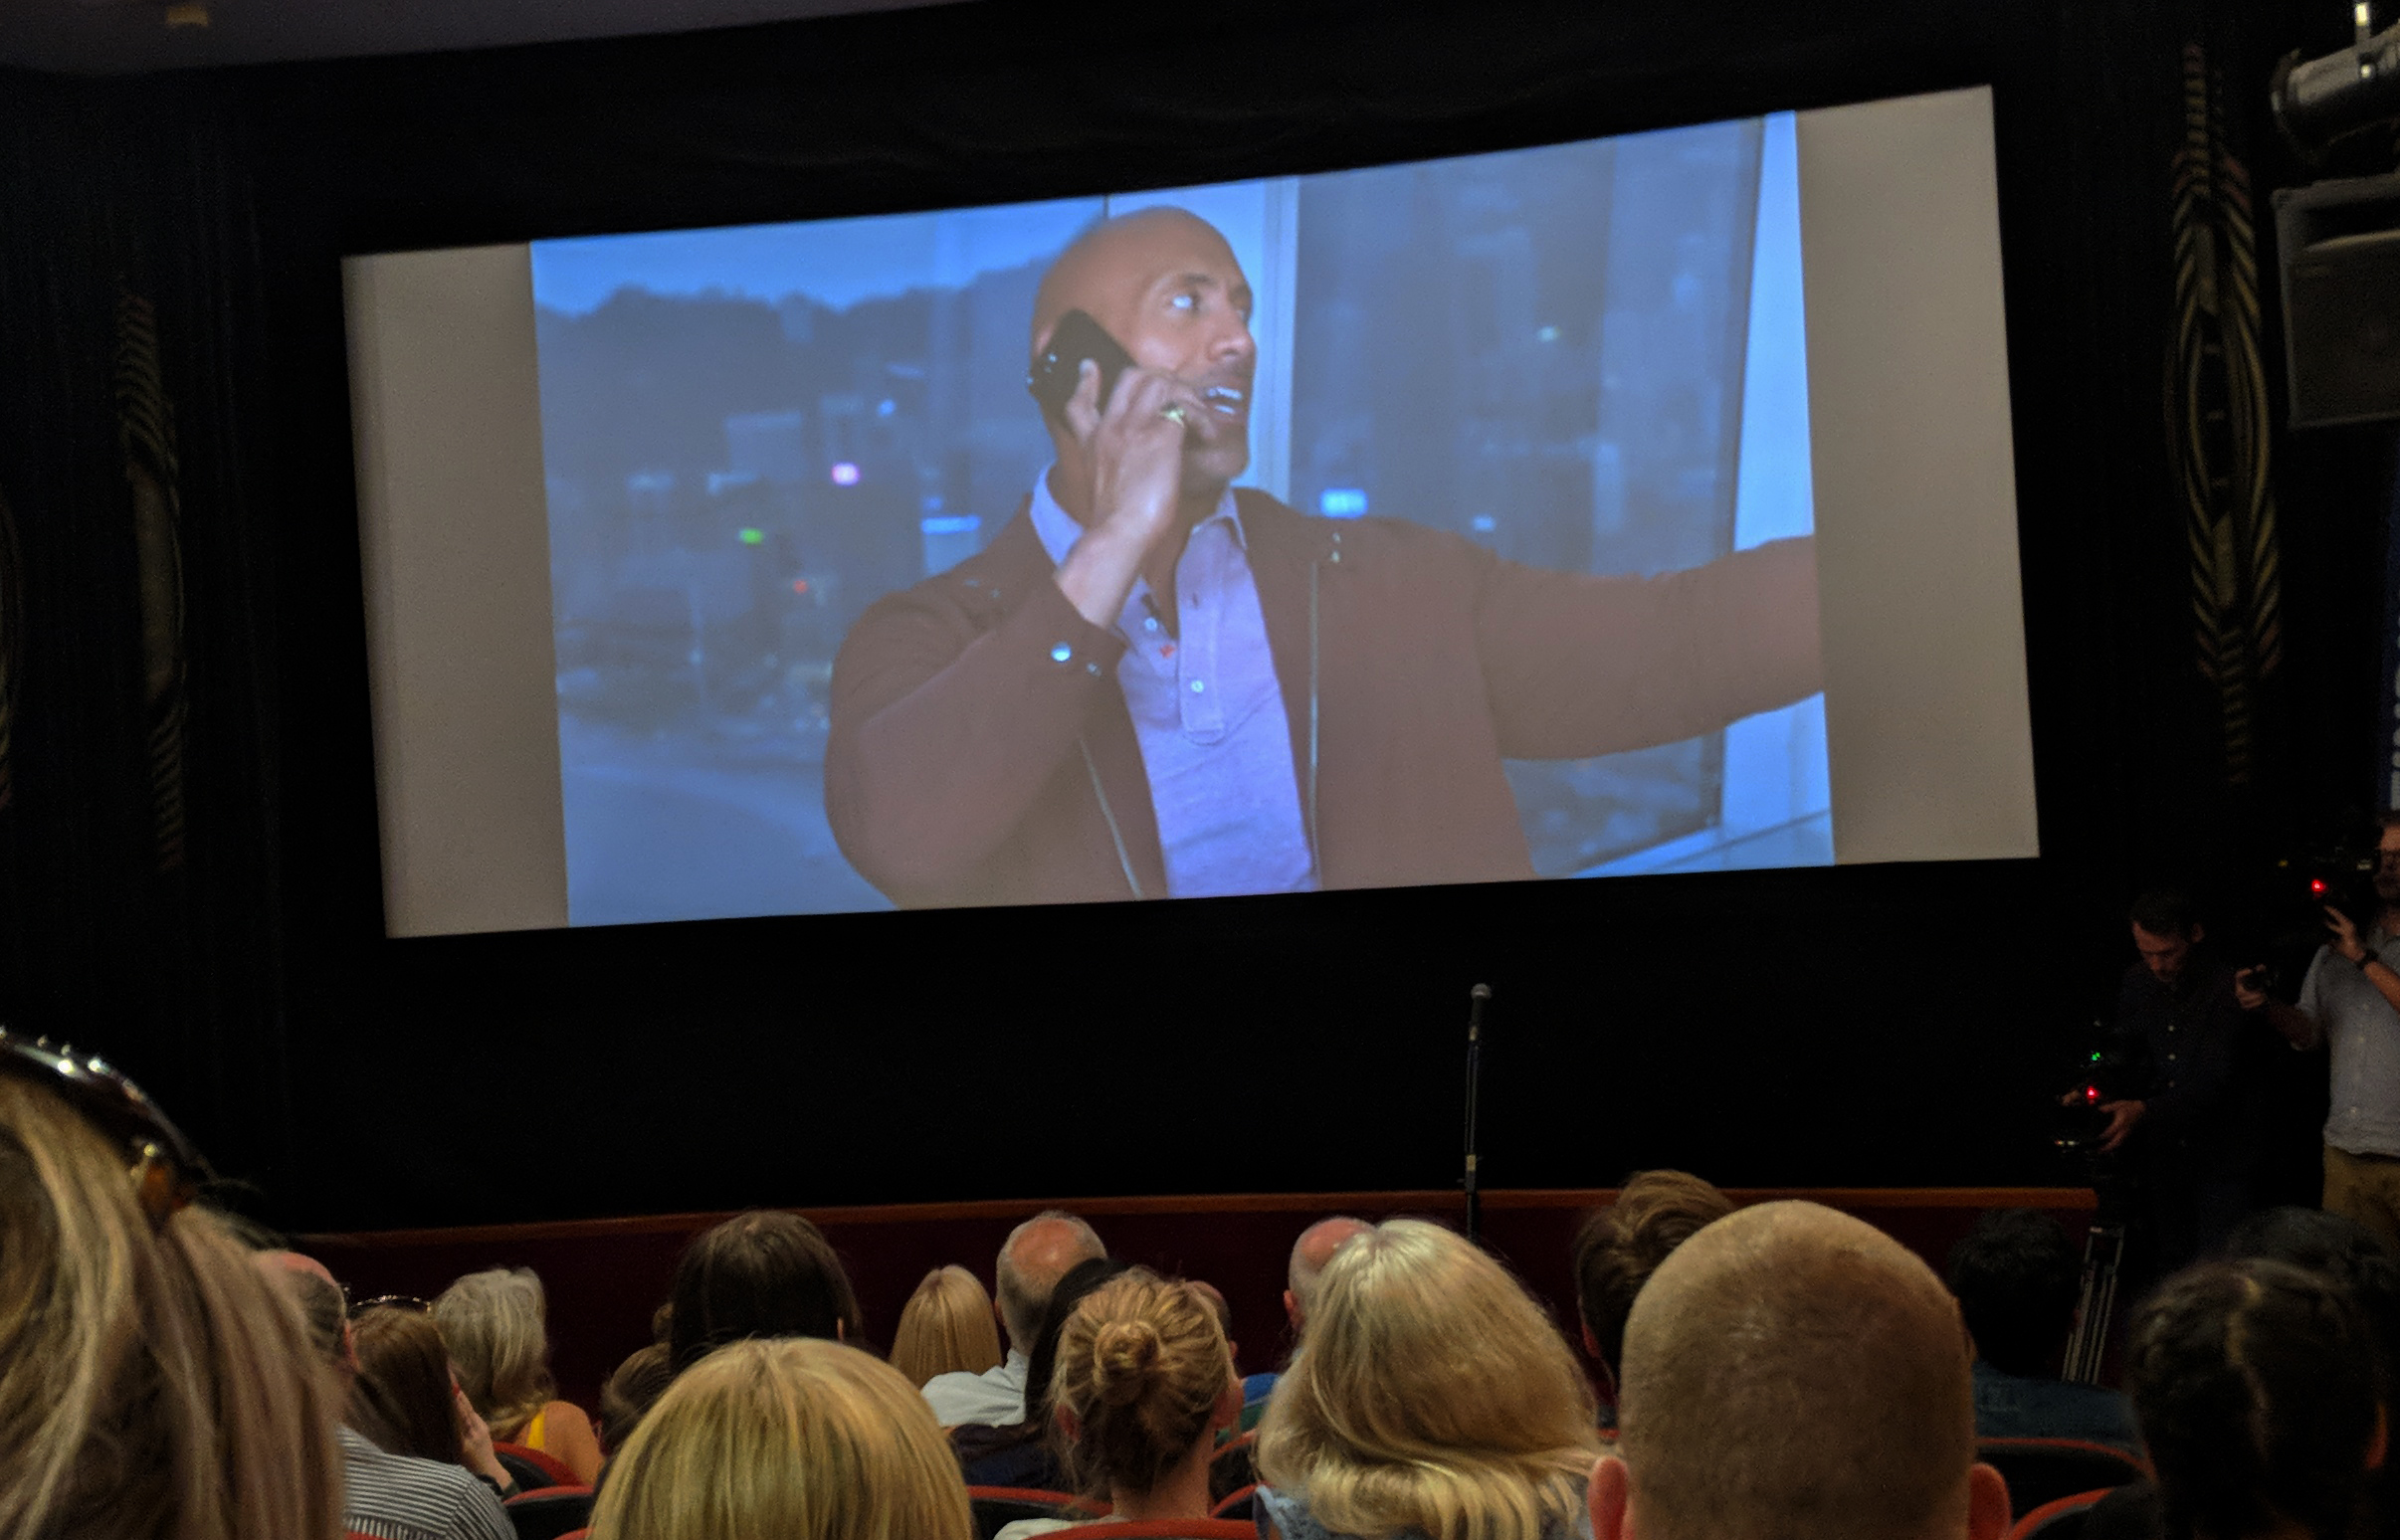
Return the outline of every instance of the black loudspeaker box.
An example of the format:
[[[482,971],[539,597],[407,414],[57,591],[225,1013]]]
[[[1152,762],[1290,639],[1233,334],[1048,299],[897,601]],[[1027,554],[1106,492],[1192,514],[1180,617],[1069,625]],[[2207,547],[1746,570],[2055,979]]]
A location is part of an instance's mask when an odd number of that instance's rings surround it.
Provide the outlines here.
[[[2290,424],[2297,428],[2400,418],[2400,174],[2385,176],[2329,180],[2274,193],[2285,315]]]

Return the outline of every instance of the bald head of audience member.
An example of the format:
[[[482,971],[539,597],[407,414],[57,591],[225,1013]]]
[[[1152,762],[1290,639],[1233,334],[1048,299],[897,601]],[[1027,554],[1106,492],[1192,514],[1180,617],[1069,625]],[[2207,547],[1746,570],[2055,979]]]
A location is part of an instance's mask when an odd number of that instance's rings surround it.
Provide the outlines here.
[[[1619,1450],[1596,1464],[1588,1490],[1595,1540],[1994,1540],[2009,1528],[2009,1499],[2000,1474],[1975,1461],[1968,1339],[1951,1296],[1924,1262],[1873,1227],[1815,1204],[1784,1202],[1753,1206],[1704,1227],[1663,1261],[1634,1303],[1624,1334]]]
[[[1338,1216],[1319,1221],[1302,1232],[1293,1248],[1288,1268],[1288,1287],[1283,1297],[1289,1319],[1296,1334],[1301,1330],[1319,1278],[1326,1265],[1345,1243],[1374,1228],[1357,1218]]]
[[[328,1268],[315,1258],[295,1251],[264,1251],[253,1254],[260,1269],[283,1286],[298,1306],[310,1343],[327,1365],[346,1375],[355,1375],[357,1367],[344,1294]]]
[[[1106,1247],[1083,1220],[1061,1211],[1046,1211],[1016,1227],[1000,1251],[996,1265],[995,1308],[1014,1350],[1030,1357],[1041,1331],[1057,1283],[1080,1262],[1107,1255]]]

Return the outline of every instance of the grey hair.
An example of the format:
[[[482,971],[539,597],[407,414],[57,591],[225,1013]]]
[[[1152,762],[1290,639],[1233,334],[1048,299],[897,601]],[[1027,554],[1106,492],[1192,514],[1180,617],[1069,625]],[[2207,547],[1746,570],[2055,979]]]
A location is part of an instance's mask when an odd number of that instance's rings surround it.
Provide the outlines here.
[[[540,1279],[530,1268],[497,1267],[463,1275],[434,1300],[432,1309],[467,1397],[490,1426],[495,1439],[511,1439],[556,1393],[547,1363],[546,1302]]]
[[[1029,1354],[1039,1334],[1058,1277],[1027,1278],[1013,1259],[1020,1241],[1036,1227],[1053,1223],[1064,1225],[1079,1239],[1081,1254],[1075,1260],[1108,1256],[1107,1249],[1094,1230],[1083,1219],[1061,1210],[1045,1210],[1014,1228],[999,1251],[995,1268],[995,1295],[1012,1347]]]

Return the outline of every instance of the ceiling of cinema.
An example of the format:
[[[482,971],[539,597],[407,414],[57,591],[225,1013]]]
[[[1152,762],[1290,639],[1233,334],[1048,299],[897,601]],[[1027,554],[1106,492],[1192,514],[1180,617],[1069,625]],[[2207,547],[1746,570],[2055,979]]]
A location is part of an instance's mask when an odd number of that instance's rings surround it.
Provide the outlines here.
[[[574,39],[637,36],[711,29],[925,4],[932,0],[196,0],[175,4],[154,0],[13,0],[0,6],[0,65],[72,74],[92,75],[487,48]]]

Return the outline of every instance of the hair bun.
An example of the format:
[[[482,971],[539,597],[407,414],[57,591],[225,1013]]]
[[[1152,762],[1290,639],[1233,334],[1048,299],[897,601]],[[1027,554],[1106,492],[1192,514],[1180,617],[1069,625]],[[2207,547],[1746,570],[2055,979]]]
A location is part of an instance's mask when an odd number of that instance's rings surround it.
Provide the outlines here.
[[[1111,1407],[1126,1407],[1141,1396],[1157,1365],[1164,1345],[1155,1327],[1144,1319],[1110,1321],[1100,1328],[1094,1340],[1094,1384],[1100,1400]]]

